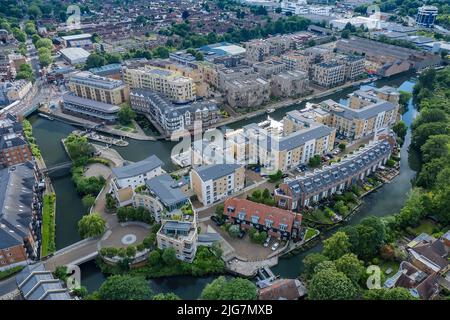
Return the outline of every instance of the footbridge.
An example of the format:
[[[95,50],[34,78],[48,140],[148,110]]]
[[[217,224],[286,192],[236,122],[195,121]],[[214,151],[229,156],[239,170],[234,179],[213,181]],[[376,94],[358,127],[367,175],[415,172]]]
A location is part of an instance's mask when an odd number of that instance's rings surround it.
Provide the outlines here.
[[[54,271],[58,266],[65,265],[80,265],[85,262],[95,259],[98,255],[99,247],[100,238],[89,238],[80,241],[62,249],[57,251],[43,259],[42,260],[46,270]]]

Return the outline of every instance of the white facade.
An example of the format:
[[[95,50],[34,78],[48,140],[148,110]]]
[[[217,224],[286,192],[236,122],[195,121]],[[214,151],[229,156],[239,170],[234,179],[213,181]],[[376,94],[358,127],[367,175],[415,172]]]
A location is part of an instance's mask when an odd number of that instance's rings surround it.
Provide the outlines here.
[[[159,175],[160,175],[164,172],[162,168],[158,167],[150,171],[134,176],[132,176],[124,178],[116,178],[117,183],[120,188],[124,188],[129,187],[133,188],[133,190],[140,186],[144,185],[146,181],[147,180]]]

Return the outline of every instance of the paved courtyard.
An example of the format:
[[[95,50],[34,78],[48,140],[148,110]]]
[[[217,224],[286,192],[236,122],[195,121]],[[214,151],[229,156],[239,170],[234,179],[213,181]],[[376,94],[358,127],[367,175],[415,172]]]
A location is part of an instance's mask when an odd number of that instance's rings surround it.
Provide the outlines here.
[[[140,244],[149,233],[149,227],[145,227],[142,225],[134,224],[124,226],[118,225],[111,229],[111,233],[107,236],[105,235],[106,239],[100,241],[100,247],[114,247],[118,248],[125,247],[132,245],[136,245]]]
[[[204,222],[204,224],[209,226],[219,233],[228,244],[233,247],[235,256],[249,261],[256,261],[263,260],[267,259],[269,255],[274,252],[269,248],[273,244],[273,240],[267,248],[262,245],[251,242],[248,232],[242,239],[237,238],[233,238],[226,232],[219,227],[212,221],[209,220]]]
[[[101,176],[107,179],[111,173],[111,169],[109,167],[99,163],[88,164],[86,171],[84,172],[84,176],[88,178],[91,177],[96,177]]]

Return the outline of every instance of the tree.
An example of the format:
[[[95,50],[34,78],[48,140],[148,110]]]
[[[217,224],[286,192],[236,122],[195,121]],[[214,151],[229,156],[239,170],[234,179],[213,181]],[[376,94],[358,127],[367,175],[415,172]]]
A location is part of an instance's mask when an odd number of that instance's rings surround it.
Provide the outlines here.
[[[185,10],[182,12],[182,19],[185,20],[188,18],[190,14],[189,11]]]
[[[117,201],[114,196],[110,193],[107,193],[105,198],[106,198],[105,206],[108,211],[112,211],[116,209],[117,207]]]
[[[97,53],[92,53],[87,59],[85,64],[87,69],[92,68],[99,67],[103,66],[107,64],[106,58],[103,56]]]
[[[27,38],[27,37],[26,33],[22,31],[18,28],[13,28],[13,35],[16,40],[22,43],[25,43]]]
[[[16,76],[16,79],[24,79],[30,81],[34,81],[34,74],[32,69],[30,65],[25,63],[26,64],[21,64],[19,68],[19,71]]]
[[[348,214],[349,210],[348,206],[346,206],[343,200],[340,200],[335,203],[333,208],[337,211],[340,215],[345,216]]]
[[[161,293],[157,294],[152,297],[152,300],[181,300],[180,297],[175,294],[171,292],[167,293]]]
[[[173,248],[172,247],[164,249],[161,257],[165,264],[170,266],[175,264],[178,263],[178,260],[176,256],[176,250]]]
[[[320,263],[316,266],[314,270],[314,274],[318,273],[325,270],[337,271],[335,263],[332,261],[327,260]]]
[[[326,256],[320,253],[311,253],[306,256],[303,260],[304,267],[304,271],[306,274],[307,278],[311,278],[313,276],[316,266],[325,261],[326,261],[330,260]]]
[[[429,162],[424,164],[423,165],[417,177],[416,181],[416,185],[427,189],[431,189],[433,187],[436,180],[437,176],[442,169],[447,165],[448,159],[446,158],[436,158],[438,159],[433,159]]]
[[[37,49],[42,48],[47,48],[48,50],[52,50],[53,48],[53,44],[51,40],[46,38],[41,38],[36,41],[35,45]]]
[[[88,291],[86,287],[82,286],[79,287],[72,290],[72,294],[82,299],[83,299],[88,296]]]
[[[223,203],[216,205],[215,212],[216,216],[217,216],[221,219],[225,218],[224,217],[224,205]]]
[[[201,294],[201,299],[208,300],[256,300],[258,293],[258,291],[254,283],[249,280],[240,278],[234,278],[228,281],[224,276],[220,276],[204,288]]]
[[[240,229],[239,225],[234,225],[230,226],[230,227],[228,231],[231,237],[235,238],[239,235],[240,231]]]
[[[160,47],[155,48],[152,54],[155,58],[160,58],[165,59],[169,57],[169,52],[168,48],[162,46],[158,46]]]
[[[399,94],[399,104],[404,107],[405,107],[408,105],[410,98],[411,100],[412,94],[410,92],[402,91],[400,89]]]
[[[64,143],[72,160],[76,161],[82,158],[86,158],[92,155],[94,149],[92,145],[90,144],[85,136],[80,136],[75,134],[71,134],[65,139]]]
[[[309,159],[309,166],[313,168],[318,167],[320,166],[321,162],[321,157],[318,155],[314,155],[313,157]]]
[[[340,144],[339,142],[338,148],[343,152],[346,148],[346,144],[341,142]]]
[[[136,113],[132,110],[130,106],[126,105],[128,106],[125,106],[121,107],[118,113],[118,118],[119,122],[123,125],[129,125],[136,117]]]
[[[430,136],[434,135],[438,135],[442,134],[447,135],[450,133],[447,122],[431,122],[429,123],[424,123],[419,126],[414,128],[412,137],[412,141],[411,143],[413,147],[419,150],[423,144],[427,141]]]
[[[161,261],[161,256],[159,252],[160,251],[154,250],[150,252],[147,259],[148,263],[152,266],[154,266],[158,265]]]
[[[325,269],[315,274],[312,278],[308,285],[308,298],[312,300],[347,300],[354,299],[358,293],[357,289],[350,279],[342,272],[334,271],[330,269]]]
[[[35,34],[37,32],[36,29],[34,22],[30,21],[27,21],[24,26],[24,30],[26,34],[31,35]]]
[[[82,203],[85,208],[89,208],[93,206],[95,202],[95,197],[91,195],[85,195],[82,199]]]
[[[146,280],[142,277],[135,277],[128,275],[114,275],[109,277],[108,277],[106,281],[102,284],[98,291],[99,298],[103,300],[147,300],[151,298],[151,291],[149,285]]]
[[[44,67],[45,67],[51,64],[53,61],[51,54],[51,52],[48,48],[44,47],[42,47],[38,49],[38,53],[39,63]]]
[[[424,163],[431,162],[433,159],[437,159],[443,157],[448,157],[450,148],[450,135],[434,135],[429,137],[425,143],[421,146],[422,159]]]
[[[402,141],[403,141],[407,133],[407,129],[408,129],[407,125],[401,120],[392,127],[392,128],[396,135],[402,139]]]
[[[339,231],[330,237],[323,242],[323,254],[332,260],[335,260],[347,253],[349,253],[351,245],[348,237],[346,233]]]
[[[96,237],[102,235],[104,232],[106,228],[106,223],[104,219],[97,213],[93,213],[88,215],[83,216],[81,220],[78,222],[78,226],[80,235],[84,238],[92,237]]]
[[[335,260],[335,264],[337,271],[343,272],[354,284],[357,284],[363,276],[365,269],[362,261],[359,260],[355,254],[350,253],[342,256],[339,259]]]
[[[412,296],[409,290],[405,288],[401,287],[395,287],[397,288],[387,289],[388,288],[374,289],[366,290],[363,294],[363,298],[366,300],[418,300],[413,296]]]

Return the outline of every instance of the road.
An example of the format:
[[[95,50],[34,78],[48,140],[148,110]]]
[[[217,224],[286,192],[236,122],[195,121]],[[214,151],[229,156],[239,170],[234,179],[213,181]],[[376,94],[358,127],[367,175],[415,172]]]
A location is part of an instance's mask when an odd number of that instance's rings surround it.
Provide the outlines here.
[[[0,297],[9,293],[17,289],[16,280],[15,281],[15,276],[13,276],[9,278],[0,282]]]

